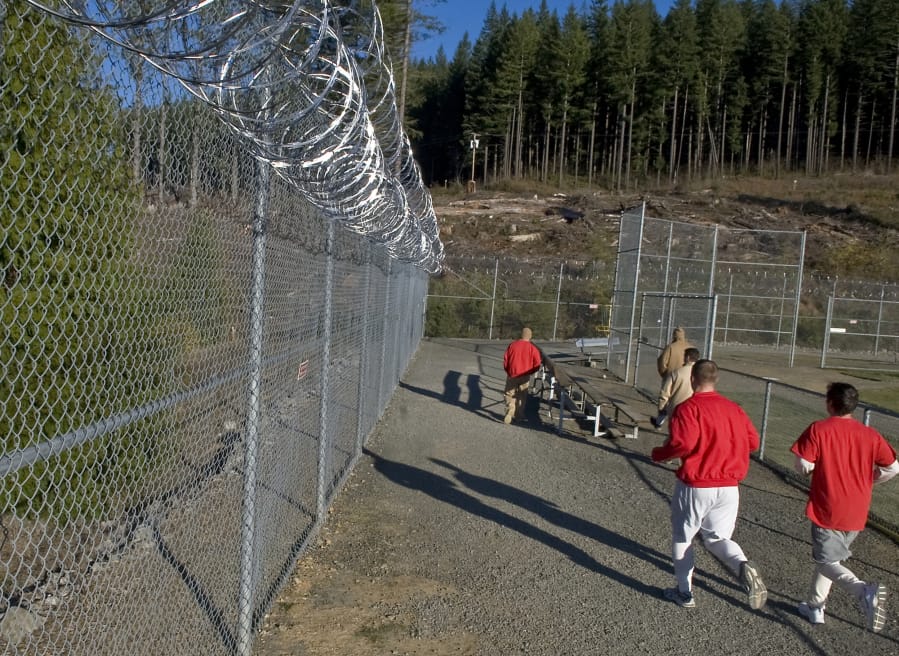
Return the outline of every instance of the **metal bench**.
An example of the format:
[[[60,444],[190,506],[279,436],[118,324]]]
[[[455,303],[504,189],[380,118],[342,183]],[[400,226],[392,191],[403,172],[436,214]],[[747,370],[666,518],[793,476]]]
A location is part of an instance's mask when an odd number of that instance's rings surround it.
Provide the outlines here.
[[[592,436],[597,437],[610,434],[616,437],[637,439],[639,429],[636,423],[640,420],[640,414],[625,404],[610,398],[589,378],[578,374],[575,369],[548,359],[542,376],[549,376],[549,385],[543,384],[549,391],[547,400],[551,413],[554,408],[558,411],[558,431],[562,432],[565,419],[582,419],[592,423]],[[625,415],[633,422],[627,432],[620,430],[619,412]],[[614,420],[602,412],[603,406],[614,409]]]

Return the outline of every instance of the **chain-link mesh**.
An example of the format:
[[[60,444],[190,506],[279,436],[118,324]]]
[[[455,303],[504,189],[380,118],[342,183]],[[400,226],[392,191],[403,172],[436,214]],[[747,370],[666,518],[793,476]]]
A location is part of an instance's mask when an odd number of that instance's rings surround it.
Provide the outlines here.
[[[608,335],[609,326],[609,308],[607,304],[611,288],[611,267],[603,262],[580,260],[524,259],[452,256],[447,257],[442,275],[432,279],[428,301],[427,335],[433,336],[510,339],[517,338],[523,326],[531,326],[536,340],[557,340]]]
[[[719,392],[739,403],[746,411],[763,437],[760,457],[767,463],[789,474],[793,472],[794,458],[790,448],[809,424],[826,416],[825,399],[823,394],[801,389],[772,380],[768,380],[722,368],[717,388]],[[899,492],[894,485],[875,486],[870,516],[876,521],[895,532],[899,532]],[[855,418],[869,425],[883,435],[895,449],[899,450],[899,415],[882,409],[860,405],[854,414]]]
[[[313,116],[300,115],[301,95],[285,107],[286,81],[272,82],[297,52],[309,54],[308,66],[291,73],[291,84],[324,84],[322,58],[339,49],[332,28],[325,48],[304,4],[265,10],[255,3],[171,3],[150,23],[151,3],[92,3],[54,6],[70,18],[93,23],[91,32],[18,1],[0,1],[0,306],[5,334],[0,346],[3,498],[0,515],[0,654],[248,654],[257,624],[323,520],[325,510],[353,465],[421,338],[428,274],[443,257],[414,205],[431,201],[414,197],[404,143],[383,126],[387,88],[367,96],[360,85],[374,76],[374,57],[350,78],[369,103],[346,106],[366,141],[344,132],[338,149],[302,137],[326,129],[337,91],[324,89]],[[196,49],[204,61],[163,57],[161,47]],[[276,68],[262,44],[296,45]],[[355,182],[342,174],[353,160],[367,173]],[[230,62],[221,47],[241,42],[248,47]],[[210,21],[244,8],[246,16],[212,26]],[[241,72],[210,80],[212,65]],[[249,61],[255,57],[261,88],[252,87]],[[283,129],[277,158],[272,152],[275,129]],[[120,49],[113,38],[142,51]]]
[[[645,216],[645,206],[625,211],[621,219],[616,280],[612,303],[612,333],[618,337],[619,345],[610,349],[609,368],[624,380],[631,380],[637,338],[661,349],[670,334],[673,320],[669,312],[676,304],[661,308],[659,315],[649,312],[641,318],[638,313],[643,293],[673,298],[689,295],[717,296],[714,330],[715,343],[789,348],[791,361],[796,342],[805,240],[805,233],[738,229],[682,223]],[[687,319],[700,327],[706,324],[701,318]],[[688,339],[698,339],[688,332]]]
[[[896,370],[899,366],[899,301],[886,300],[886,288],[881,288],[880,298],[872,299],[859,298],[831,297],[828,302],[821,360],[821,367],[831,367]]]

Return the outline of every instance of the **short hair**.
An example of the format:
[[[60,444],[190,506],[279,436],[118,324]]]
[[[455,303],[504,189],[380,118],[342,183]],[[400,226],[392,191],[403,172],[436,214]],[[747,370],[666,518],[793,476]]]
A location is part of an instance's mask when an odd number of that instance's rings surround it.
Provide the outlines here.
[[[717,365],[714,361],[707,359],[700,359],[693,365],[691,377],[697,384],[717,384],[719,377],[719,371]]]
[[[521,333],[521,339],[530,340],[532,337],[532,330],[528,327],[523,327]]]
[[[826,395],[826,400],[830,405],[833,412],[837,415],[841,416],[850,414],[856,409],[859,399],[859,395],[857,389],[849,383],[839,382],[828,383]]]
[[[684,350],[684,356],[685,362],[694,362],[694,363],[700,359],[700,351],[696,348],[690,347]]]

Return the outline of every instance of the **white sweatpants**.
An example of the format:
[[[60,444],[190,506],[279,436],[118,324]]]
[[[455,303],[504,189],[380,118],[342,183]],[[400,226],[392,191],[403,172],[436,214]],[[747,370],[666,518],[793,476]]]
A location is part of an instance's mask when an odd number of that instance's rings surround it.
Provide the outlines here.
[[[739,575],[741,563],[747,560],[742,548],[731,539],[735,527],[739,506],[739,492],[737,486],[710,488],[697,488],[691,487],[678,480],[671,500],[672,554],[675,575],[679,589],[684,592],[691,591],[695,556],[692,542],[697,533],[701,535],[706,548],[735,575]]]

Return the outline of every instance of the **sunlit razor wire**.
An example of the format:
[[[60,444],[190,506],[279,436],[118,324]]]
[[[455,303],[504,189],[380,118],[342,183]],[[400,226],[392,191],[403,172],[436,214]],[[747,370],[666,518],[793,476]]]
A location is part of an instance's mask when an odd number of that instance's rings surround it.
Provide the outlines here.
[[[253,156],[271,164],[275,171],[330,217],[345,224],[349,229],[384,245],[392,256],[434,272],[440,269],[444,253],[433,208],[397,111],[394,82],[384,45],[382,20],[374,1],[295,0],[291,2],[236,0],[156,0],[122,3],[110,0],[46,2],[27,0],[31,5],[92,30],[121,47],[138,54],[162,72],[174,77],[190,92],[209,104],[247,145]]]

